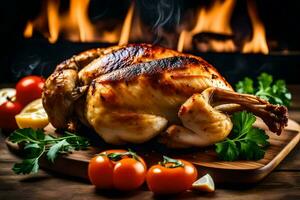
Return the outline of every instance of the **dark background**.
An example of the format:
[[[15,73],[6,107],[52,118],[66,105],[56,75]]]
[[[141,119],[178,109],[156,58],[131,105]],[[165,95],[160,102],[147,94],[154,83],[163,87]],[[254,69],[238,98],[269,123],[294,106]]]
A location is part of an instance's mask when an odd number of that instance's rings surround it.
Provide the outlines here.
[[[288,83],[300,83],[297,72],[300,65],[299,57],[300,47],[300,1],[284,0],[257,0],[256,2],[259,10],[259,14],[266,27],[267,38],[278,42],[280,48],[273,51],[269,56],[259,55],[242,55],[238,53],[207,53],[191,52],[202,56],[217,67],[225,77],[234,82],[245,75],[253,76],[262,71],[267,71],[276,77],[286,79]],[[57,63],[68,57],[85,49],[100,46],[106,46],[111,44],[89,43],[75,43],[66,41],[61,39],[55,44],[48,44],[47,40],[39,35],[35,35],[34,39],[24,40],[22,34],[27,20],[35,18],[39,13],[42,1],[36,0],[10,0],[1,2],[0,11],[1,28],[0,29],[1,50],[0,63],[0,83],[16,82],[21,77],[31,73],[46,76],[51,72]],[[153,31],[155,31],[155,26],[160,25],[166,29],[171,31],[181,22],[186,18],[185,14],[188,10],[196,8],[199,4],[207,5],[208,1],[190,0],[192,1],[174,0],[166,0],[162,1],[154,0],[137,0],[137,4],[143,20],[151,26],[154,26]],[[130,0],[91,0],[89,14],[92,21],[103,20],[110,18],[119,18],[123,19],[126,14]],[[239,30],[246,33],[251,32],[251,28],[249,28],[249,18],[247,14],[246,1],[242,0],[237,0],[232,19],[232,26],[234,30]],[[174,13],[168,13],[171,9],[165,9],[159,5],[163,3],[168,4],[174,7]],[[165,16],[170,16],[169,20],[160,22],[158,19],[162,12],[166,12]],[[68,1],[61,0],[62,9],[68,7]],[[284,54],[282,49],[288,49],[290,52]]]

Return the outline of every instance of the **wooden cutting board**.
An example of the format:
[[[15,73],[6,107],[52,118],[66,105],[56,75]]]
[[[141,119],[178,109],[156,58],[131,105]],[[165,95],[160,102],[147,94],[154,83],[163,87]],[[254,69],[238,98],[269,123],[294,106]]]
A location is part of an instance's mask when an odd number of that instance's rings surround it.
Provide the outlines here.
[[[58,157],[54,164],[49,163],[44,157],[40,163],[41,168],[57,173],[79,178],[88,179],[87,174],[88,161],[96,154],[104,150],[116,148],[131,148],[144,158],[148,166],[156,163],[162,159],[162,155],[167,155],[174,158],[179,158],[187,160],[193,163],[198,168],[199,176],[209,173],[217,184],[250,184],[255,183],[261,180],[271,172],[288,154],[296,145],[299,141],[300,137],[300,128],[299,124],[292,120],[289,120],[288,125],[280,136],[270,132],[271,131],[266,131],[270,138],[270,145],[263,159],[256,161],[236,161],[232,162],[220,161],[217,157],[213,148],[200,149],[178,150],[167,149],[153,141],[147,143],[142,145],[124,146],[114,146],[106,144],[98,138],[95,133],[86,133],[97,146],[90,147],[88,150],[75,152],[71,154]],[[258,119],[256,123],[256,126],[263,129],[268,130],[264,123]],[[8,142],[7,143],[10,149],[15,151],[18,150],[16,145]],[[49,134],[53,134],[55,129],[51,126],[47,126],[46,130]]]

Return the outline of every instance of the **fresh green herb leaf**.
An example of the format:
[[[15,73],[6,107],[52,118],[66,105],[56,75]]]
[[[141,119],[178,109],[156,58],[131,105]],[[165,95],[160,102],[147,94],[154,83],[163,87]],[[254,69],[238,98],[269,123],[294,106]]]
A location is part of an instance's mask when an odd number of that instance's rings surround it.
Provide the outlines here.
[[[239,93],[254,94],[254,91],[253,80],[247,77],[245,77],[244,80],[240,81],[236,84],[236,91]]]
[[[65,139],[63,140],[62,140],[57,143],[56,143],[50,147],[50,148],[47,153],[47,157],[49,161],[50,160],[53,164],[54,162],[54,161],[58,154],[58,152],[64,150],[65,145],[66,146],[69,146],[70,145]]]
[[[87,148],[90,145],[87,139],[81,136],[68,132],[64,135],[60,137],[56,137],[49,135],[44,134],[43,130],[36,130],[29,128],[24,129],[19,129],[15,131],[9,136],[9,140],[14,143],[20,143],[25,144],[24,151],[24,160],[20,163],[16,163],[13,168],[13,171],[17,174],[21,174],[36,173],[39,168],[39,158],[47,152],[46,157],[53,163],[58,154],[64,153],[68,153],[74,150],[79,150]]]
[[[39,145],[35,143],[27,143],[24,148],[24,156],[26,159],[30,159],[38,157],[41,153],[43,151],[44,147],[43,145]]]
[[[227,139],[221,142],[215,144],[216,146],[216,152],[221,160],[232,161],[239,159],[258,160],[264,157],[265,151],[265,147],[269,145],[268,138],[269,138],[266,134],[264,130],[258,128],[252,127],[256,119],[254,115],[245,111],[241,112],[233,113],[232,117],[233,127],[232,131]]]
[[[12,169],[16,174],[24,174],[35,173],[38,171],[39,167],[39,159],[43,154],[45,151],[45,146],[42,147],[42,149],[40,149],[35,145],[33,144],[29,144],[24,147],[27,149],[38,149],[40,150],[38,151],[33,151],[36,153],[29,155],[31,154],[28,154],[24,157],[27,157],[27,159],[25,159],[20,163],[15,163]],[[26,147],[27,146],[27,148]]]
[[[25,128],[23,129],[19,129],[15,131],[9,136],[9,140],[14,143],[19,143],[23,142],[30,143],[36,143],[40,140],[43,140],[45,136],[41,129],[40,131],[39,129],[35,131],[34,129],[30,128]]]
[[[267,146],[268,145],[269,145],[268,139],[269,139],[268,135],[266,135],[264,130],[257,128],[251,128],[245,137],[246,140],[250,140],[263,147]]]
[[[228,139],[223,142],[217,143],[216,144],[216,151],[219,157],[223,160],[230,161],[237,160],[237,159],[239,155],[239,151],[235,142],[229,139]]]
[[[274,94],[273,96],[277,95],[277,98],[274,97],[274,103],[289,106],[291,101],[292,96],[291,94],[286,87],[286,84],[284,80],[277,80],[273,86],[272,87],[272,94]]]
[[[34,173],[38,172],[39,167],[38,158],[33,158],[31,159],[26,159],[21,162],[22,163],[17,163],[13,166],[12,171],[13,169],[14,173],[19,174],[25,174]]]
[[[39,149],[40,147],[38,144],[34,143],[29,143],[27,144],[26,144],[24,148],[25,150],[28,149]]]
[[[50,141],[55,139],[55,137],[51,135],[47,134],[46,133],[44,140],[50,142]]]
[[[67,139],[65,140],[71,145],[69,146],[75,149],[75,150],[79,150],[87,148],[89,145],[89,143],[87,139],[81,136],[75,135],[74,134],[69,132],[64,132],[67,133],[63,136]],[[77,137],[74,137],[75,136]]]
[[[232,116],[232,123],[234,124],[233,129],[233,133],[235,133],[241,135],[245,134],[245,133],[249,132],[252,127],[253,123],[256,121],[256,117],[253,115],[249,113],[245,112],[240,112],[238,113],[234,113]]]
[[[250,140],[246,140],[244,141],[240,141],[240,157],[241,159],[252,160],[258,160],[264,157],[265,151],[258,145],[254,142]]]
[[[273,77],[270,75],[266,73],[261,73],[257,78],[259,86],[259,88],[261,88],[265,90],[269,89],[273,81]]]
[[[253,94],[268,101],[273,104],[278,104],[282,105],[289,106],[291,101],[292,96],[290,92],[288,90],[286,86],[286,84],[284,80],[278,80],[274,82],[273,81],[273,77],[270,75],[266,73],[261,73],[257,78],[257,86],[255,89],[253,82],[253,80],[247,77],[243,80],[238,82],[236,85],[236,91],[240,93]]]

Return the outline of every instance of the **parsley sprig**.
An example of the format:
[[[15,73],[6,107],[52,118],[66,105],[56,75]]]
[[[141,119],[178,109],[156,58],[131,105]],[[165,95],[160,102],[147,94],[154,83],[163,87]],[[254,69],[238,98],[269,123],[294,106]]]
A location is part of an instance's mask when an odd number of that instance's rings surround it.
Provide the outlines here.
[[[291,94],[288,90],[286,86],[286,84],[284,80],[278,80],[274,82],[272,76],[266,73],[261,73],[257,78],[257,82],[256,89],[253,80],[247,77],[243,80],[238,82],[236,85],[236,91],[240,93],[253,94],[268,101],[273,104],[278,104],[282,105],[289,106],[292,98]]]
[[[45,153],[47,158],[47,159],[53,163],[58,154],[68,153],[75,150],[79,150],[87,148],[89,144],[88,140],[85,138],[69,132],[65,132],[64,136],[56,137],[51,135],[45,134],[43,130],[39,129],[35,130],[31,128],[25,128],[23,129],[19,129],[13,132],[9,137],[9,141],[20,144],[24,144],[24,159],[21,163],[17,163],[14,165],[12,170],[17,174],[23,174],[36,173],[39,168],[39,160]]]
[[[241,112],[237,112],[232,115],[233,128],[228,138],[222,142],[216,143],[216,152],[221,160],[232,161],[239,159],[254,160],[258,160],[264,157],[265,151],[265,147],[269,146],[268,138],[269,138],[265,131],[261,129],[253,127],[254,122],[256,121],[256,117],[251,113],[245,111]]]

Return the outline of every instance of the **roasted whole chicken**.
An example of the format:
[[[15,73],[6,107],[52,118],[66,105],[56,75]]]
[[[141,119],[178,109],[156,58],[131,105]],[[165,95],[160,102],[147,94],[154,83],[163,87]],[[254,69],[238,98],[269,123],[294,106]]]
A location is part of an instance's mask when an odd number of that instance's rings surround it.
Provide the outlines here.
[[[273,105],[264,100],[252,95],[236,93],[214,67],[199,57],[156,46],[145,44],[130,44],[130,45],[93,49],[72,57],[58,65],[55,70],[46,81],[43,94],[43,105],[53,126],[57,128],[75,130],[79,123],[94,129],[107,143],[115,144],[132,143],[143,143],[157,136],[162,143],[171,148],[202,147],[208,146],[225,139],[230,132],[233,126],[229,115],[235,111],[247,110],[262,118],[271,131],[280,134],[287,123],[287,109],[283,106]]]

